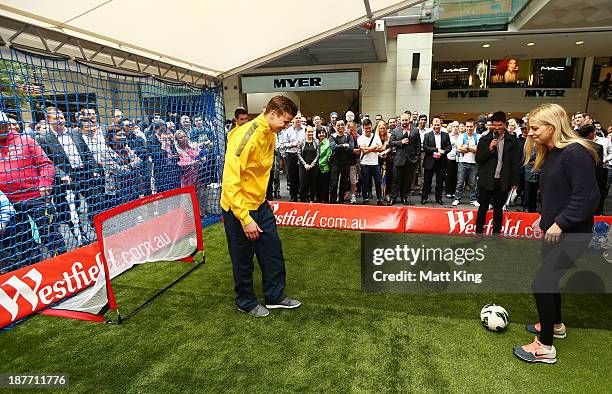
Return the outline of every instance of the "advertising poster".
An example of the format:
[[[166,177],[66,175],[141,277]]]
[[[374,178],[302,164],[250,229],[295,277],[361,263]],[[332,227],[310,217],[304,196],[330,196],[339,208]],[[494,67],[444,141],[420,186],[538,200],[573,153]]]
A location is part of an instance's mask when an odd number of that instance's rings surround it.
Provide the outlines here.
[[[527,83],[529,76],[529,60],[519,60],[515,58],[508,58],[510,59],[495,60],[491,61],[490,82],[493,85],[524,85]]]

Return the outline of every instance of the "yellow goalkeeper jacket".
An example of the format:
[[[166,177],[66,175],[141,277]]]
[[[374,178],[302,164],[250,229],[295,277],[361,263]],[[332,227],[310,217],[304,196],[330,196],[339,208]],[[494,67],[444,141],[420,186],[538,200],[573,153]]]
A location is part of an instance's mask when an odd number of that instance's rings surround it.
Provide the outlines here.
[[[265,200],[270,173],[273,163],[276,134],[272,132],[263,115],[263,113],[251,121],[234,129],[229,133],[228,137],[223,176],[222,186],[221,207],[226,211],[230,210],[241,222],[244,227],[254,220],[249,214],[249,210],[256,210]]]

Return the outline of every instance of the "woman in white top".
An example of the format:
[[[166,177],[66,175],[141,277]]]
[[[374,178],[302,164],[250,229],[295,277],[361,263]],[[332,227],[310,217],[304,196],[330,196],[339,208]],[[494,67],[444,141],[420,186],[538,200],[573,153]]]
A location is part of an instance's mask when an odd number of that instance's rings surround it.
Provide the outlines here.
[[[378,153],[382,150],[382,142],[378,134],[373,131],[372,123],[369,119],[365,119],[362,123],[363,133],[357,140],[358,149],[361,151],[359,159],[361,170],[364,204],[369,204],[368,194],[371,189],[371,182],[373,178],[376,192],[377,205],[384,205],[381,186],[381,178]]]

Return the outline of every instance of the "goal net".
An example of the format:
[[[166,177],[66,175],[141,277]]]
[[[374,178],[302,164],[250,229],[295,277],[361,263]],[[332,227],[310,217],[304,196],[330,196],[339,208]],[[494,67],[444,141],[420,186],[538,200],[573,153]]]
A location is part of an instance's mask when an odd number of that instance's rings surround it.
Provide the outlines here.
[[[97,215],[94,219],[100,250],[97,260],[101,273],[94,284],[76,295],[57,304],[43,312],[44,314],[99,321],[103,321],[103,314],[110,309],[119,312],[112,286],[112,280],[136,265],[145,263],[163,261],[192,261],[195,254],[203,249],[200,215],[194,186],[157,194],[122,205]],[[146,301],[144,305],[183,278],[186,274]],[[197,267],[196,264],[188,273]]]

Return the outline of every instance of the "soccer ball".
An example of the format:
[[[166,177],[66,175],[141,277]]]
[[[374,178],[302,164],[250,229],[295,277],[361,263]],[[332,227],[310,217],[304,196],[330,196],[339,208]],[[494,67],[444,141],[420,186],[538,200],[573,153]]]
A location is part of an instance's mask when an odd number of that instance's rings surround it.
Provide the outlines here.
[[[505,329],[508,323],[509,319],[508,313],[503,307],[493,304],[486,304],[482,309],[480,313],[480,318],[483,325],[488,329],[494,331],[501,331]]]

